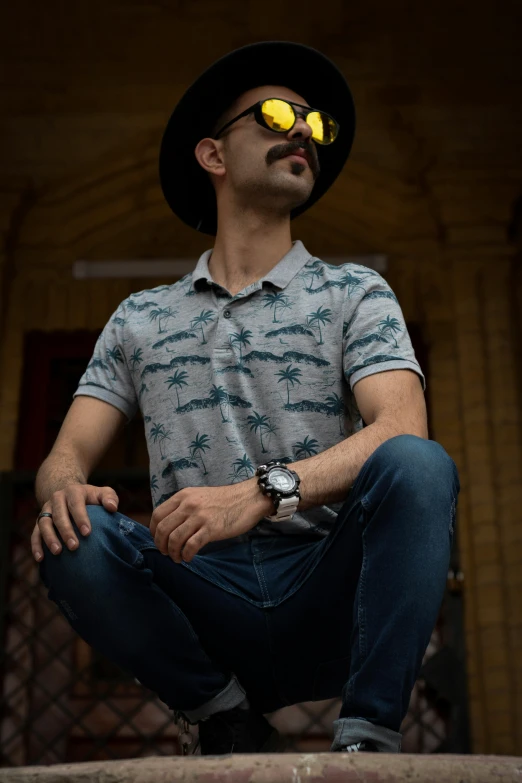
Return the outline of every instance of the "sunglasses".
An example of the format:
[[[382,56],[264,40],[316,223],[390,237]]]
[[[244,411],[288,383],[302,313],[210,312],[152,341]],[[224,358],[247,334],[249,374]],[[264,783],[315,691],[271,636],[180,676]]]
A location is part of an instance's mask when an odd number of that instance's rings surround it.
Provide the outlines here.
[[[241,113],[221,128],[215,136],[215,140],[235,122],[248,114],[253,113],[258,124],[278,133],[286,133],[294,127],[298,116],[302,117],[312,129],[312,139],[319,144],[326,145],[333,143],[337,137],[340,127],[333,117],[322,111],[298,104],[291,103],[285,100],[277,98],[270,98],[258,102]],[[306,111],[297,111],[294,107],[299,107]]]

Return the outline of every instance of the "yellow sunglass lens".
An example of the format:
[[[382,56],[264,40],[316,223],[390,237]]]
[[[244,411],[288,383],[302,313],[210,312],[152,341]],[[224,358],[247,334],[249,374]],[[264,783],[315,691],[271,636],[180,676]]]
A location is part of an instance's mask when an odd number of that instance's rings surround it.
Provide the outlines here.
[[[268,127],[276,131],[287,131],[293,126],[295,119],[295,113],[291,104],[280,99],[267,99],[262,105],[262,111],[263,117]],[[337,126],[334,120],[327,115],[319,111],[311,111],[306,117],[306,121],[312,129],[312,137],[318,144],[329,144],[333,142],[337,135]]]
[[[294,122],[295,116],[293,109],[290,104],[278,99],[269,99],[264,102],[262,106],[262,113],[265,121],[270,128],[274,130],[289,130],[292,126]]]
[[[316,111],[308,114],[306,120],[312,129],[312,138],[317,142],[321,144],[328,144],[335,140],[337,133],[336,125],[332,118],[325,114]]]

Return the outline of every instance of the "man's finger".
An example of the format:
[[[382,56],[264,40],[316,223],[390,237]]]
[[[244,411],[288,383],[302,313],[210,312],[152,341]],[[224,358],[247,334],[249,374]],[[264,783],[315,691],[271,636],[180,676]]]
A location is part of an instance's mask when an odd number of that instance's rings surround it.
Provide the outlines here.
[[[153,535],[154,541],[158,549],[164,554],[168,554],[168,540],[170,533],[182,524],[187,517],[186,513],[180,510],[176,512],[169,514],[157,523],[155,533],[150,532]]]
[[[204,528],[200,528],[184,545],[182,553],[182,557],[185,562],[190,562],[203,546],[204,546],[209,542],[209,538]]]
[[[91,523],[86,508],[86,497],[80,492],[72,491],[72,489],[64,499],[66,519],[66,523],[60,529],[62,537],[68,528],[69,532],[68,539],[71,537],[76,538],[75,532],[72,526],[73,521],[83,536],[87,535],[91,530]]]
[[[183,558],[181,552],[187,541],[199,528],[198,522],[194,519],[188,519],[181,525],[171,532],[168,538],[168,554],[174,562],[181,563]]]
[[[56,530],[53,524],[53,519],[47,517],[43,517],[39,520],[38,525],[43,542],[54,556],[62,552],[62,545],[56,533]],[[54,516],[54,509],[53,514]]]
[[[38,525],[36,524],[31,535],[31,548],[34,558],[38,561],[43,560],[43,554],[42,539],[40,531]]]
[[[178,508],[182,500],[179,496],[181,491],[179,491],[165,502],[156,507],[153,512],[149,526],[150,533],[154,537],[156,533],[158,525],[162,520],[168,516]]]
[[[41,518],[39,525],[44,540],[54,555],[62,551],[62,545],[56,535],[56,531],[58,531],[63,541],[67,546],[70,551],[78,547],[78,543],[76,533],[73,527],[68,505],[66,492],[62,491],[54,492],[52,506],[52,518]],[[58,543],[59,547],[53,551],[53,544]]]
[[[119,502],[119,498],[113,487],[105,486],[100,489],[98,496],[100,505],[104,505],[105,508],[111,512],[115,512],[117,510]]]

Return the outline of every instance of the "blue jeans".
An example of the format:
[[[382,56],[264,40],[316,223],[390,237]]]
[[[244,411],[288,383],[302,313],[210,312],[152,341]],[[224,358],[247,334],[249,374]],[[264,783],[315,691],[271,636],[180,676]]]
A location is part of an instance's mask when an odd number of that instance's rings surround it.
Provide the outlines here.
[[[208,546],[189,563],[178,564],[159,552],[148,529],[120,513],[111,513],[97,505],[86,506],[93,530],[86,539],[76,531],[80,544],[76,551],[63,550],[56,557],[47,550],[39,571],[52,599],[73,628],[83,639],[159,695],[160,699],[193,722],[240,703],[246,695],[253,708],[264,713],[304,701],[343,697],[333,750],[355,739],[361,726],[381,727],[391,744],[382,749],[399,750],[399,731],[443,599],[454,532],[456,503],[460,486],[455,464],[440,444],[406,434],[386,440],[365,462],[328,537],[247,535]]]

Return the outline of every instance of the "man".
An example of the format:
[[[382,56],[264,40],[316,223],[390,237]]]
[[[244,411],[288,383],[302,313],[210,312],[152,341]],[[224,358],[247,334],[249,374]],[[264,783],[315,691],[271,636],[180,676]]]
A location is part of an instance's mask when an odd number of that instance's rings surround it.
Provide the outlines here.
[[[213,248],[202,255],[194,272],[176,283],[132,294],[119,306],[101,334],[56,443],[38,475],[36,493],[43,506],[31,543],[51,598],[82,637],[153,690],[184,720],[198,725],[202,753],[253,752],[275,748],[276,735],[263,715],[289,704],[342,695],[342,708],[336,724],[332,751],[400,751],[400,727],[443,596],[453,534],[459,484],[455,464],[440,445],[427,439],[424,381],[395,295],[380,274],[359,265],[328,266],[291,237],[290,222],[325,193],[343,168],[353,142],[355,119],[350,90],[339,70],[319,52],[298,44],[266,41],[236,50],[214,64],[185,93],[167,125],[160,156],[161,183],[170,207],[187,225],[216,237]],[[118,430],[141,409],[148,441],[154,510],[149,530],[117,512],[116,492],[87,484],[88,476]]]

